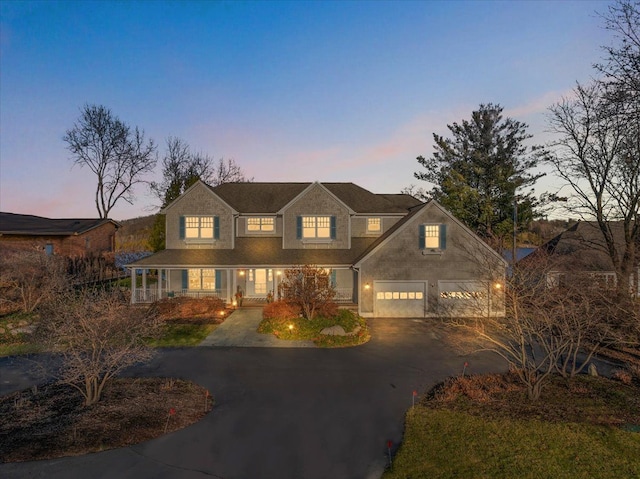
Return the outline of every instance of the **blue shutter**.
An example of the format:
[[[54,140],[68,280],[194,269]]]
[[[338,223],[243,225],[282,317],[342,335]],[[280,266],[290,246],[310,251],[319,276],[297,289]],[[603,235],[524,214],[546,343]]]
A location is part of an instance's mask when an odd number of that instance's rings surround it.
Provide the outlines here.
[[[332,269],[330,277],[331,285],[334,287],[336,287],[337,283],[336,272],[337,271]]]
[[[425,225],[419,225],[419,248],[421,249],[425,249]]]
[[[188,289],[188,270],[182,270],[182,289]]]
[[[223,289],[221,288],[222,284],[222,270],[215,269],[215,289],[218,290]]]
[[[335,216],[331,216],[330,219],[330,235],[331,239],[336,239],[336,218]]]
[[[446,249],[446,224],[442,224],[441,223],[439,232],[440,234],[440,249],[442,250]]]
[[[297,239],[302,239],[302,218],[301,216],[297,216],[296,219],[296,235]]]
[[[185,218],[184,216],[180,216],[179,221],[179,239],[185,239]]]
[[[216,216],[214,218],[214,239],[219,239],[220,235],[220,231],[219,218],[220,217]]]

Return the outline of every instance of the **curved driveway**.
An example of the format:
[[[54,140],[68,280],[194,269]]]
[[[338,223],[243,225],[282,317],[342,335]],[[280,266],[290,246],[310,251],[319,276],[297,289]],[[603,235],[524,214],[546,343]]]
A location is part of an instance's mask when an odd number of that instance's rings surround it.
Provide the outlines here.
[[[260,478],[337,479],[379,478],[385,467],[388,440],[392,441],[395,449],[402,437],[404,413],[411,404],[413,391],[423,392],[448,376],[460,373],[465,360],[469,363],[468,373],[477,373],[502,370],[506,366],[497,356],[486,353],[462,355],[441,328],[423,320],[376,319],[369,321],[373,338],[367,345],[349,349],[215,348],[192,348],[163,351],[152,363],[137,369],[131,374],[176,377],[190,379],[208,388],[217,400],[213,411],[195,425],[136,446],[78,457],[28,463],[0,465],[0,477],[11,478],[192,478],[256,479]],[[0,362],[5,391],[10,371]]]

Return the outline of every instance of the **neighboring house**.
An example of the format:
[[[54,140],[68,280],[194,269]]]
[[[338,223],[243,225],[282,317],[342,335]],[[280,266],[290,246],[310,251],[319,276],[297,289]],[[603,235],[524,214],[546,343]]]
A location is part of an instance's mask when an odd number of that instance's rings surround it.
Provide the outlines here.
[[[129,265],[134,287],[138,270],[142,270],[143,287],[132,290],[132,302],[150,302],[160,297],[214,295],[232,303],[238,292],[246,299],[265,299],[270,292],[277,298],[279,285],[286,269],[297,265],[312,264],[329,270],[340,302],[357,304],[359,313],[366,317],[430,317],[447,311],[453,314],[473,314],[471,305],[483,304],[475,313],[501,315],[504,311],[501,288],[504,281],[505,261],[435,201],[423,203],[406,194],[374,194],[352,183],[229,183],[214,187],[199,181],[162,211],[166,216],[166,249]],[[152,287],[146,287],[146,271],[150,269],[158,270],[160,281]],[[491,263],[491,280],[484,266]]]
[[[105,252],[114,252],[115,234],[119,226],[118,222],[108,219],[53,219],[36,216],[0,212],[0,245],[16,249],[38,249],[50,254],[60,255],[72,258],[79,258],[99,255]]]
[[[610,256],[607,252],[603,236],[596,222],[584,221],[579,221],[560,234],[541,246],[532,254],[523,259],[519,264],[524,267],[534,265],[536,261],[544,261],[545,272],[548,286],[556,286],[572,280],[572,278],[592,281],[594,286],[615,289],[617,279]],[[622,256],[624,249],[624,232],[621,224],[613,223],[611,227],[618,254]],[[630,277],[630,286],[634,295],[640,298],[640,284],[638,280],[640,273],[640,267],[637,256],[633,271]],[[636,251],[640,251],[640,245],[636,245]]]

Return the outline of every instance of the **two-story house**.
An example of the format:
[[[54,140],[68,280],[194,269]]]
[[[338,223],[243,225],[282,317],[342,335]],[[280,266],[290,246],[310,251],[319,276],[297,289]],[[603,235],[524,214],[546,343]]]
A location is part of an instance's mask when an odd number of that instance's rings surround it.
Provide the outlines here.
[[[152,301],[160,297],[214,295],[232,304],[239,292],[245,300],[266,298],[270,293],[277,298],[279,285],[286,268],[309,263],[329,270],[340,302],[357,304],[359,313],[365,317],[427,317],[442,314],[503,314],[502,288],[506,264],[504,260],[435,201],[424,203],[406,194],[375,194],[352,183],[229,183],[214,187],[198,182],[162,211],[166,216],[166,249],[129,265],[132,272],[132,302]],[[158,284],[147,288],[146,271],[150,269],[158,270]],[[142,288],[136,288],[136,274],[142,270]]]

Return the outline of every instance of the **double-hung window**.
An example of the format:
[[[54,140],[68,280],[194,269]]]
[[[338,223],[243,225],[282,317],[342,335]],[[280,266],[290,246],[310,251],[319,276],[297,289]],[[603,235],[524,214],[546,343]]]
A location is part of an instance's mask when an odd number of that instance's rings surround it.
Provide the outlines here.
[[[189,239],[193,240],[202,239],[219,239],[219,217],[215,216],[182,216],[180,219],[180,239]]]
[[[297,239],[335,239],[336,235],[336,223],[335,216],[299,216],[297,219]]]
[[[367,218],[367,230],[366,228],[367,233],[380,233],[381,231],[381,218],[377,217],[373,217],[371,218]]]
[[[247,232],[273,232],[275,227],[274,217],[248,217],[247,220]]]
[[[419,228],[419,248],[423,250],[436,251],[440,251],[446,248],[446,224],[422,224]]]
[[[193,290],[216,291],[216,286],[220,287],[222,271],[208,268],[195,268],[193,269],[183,270],[183,275],[182,282],[183,289]]]

